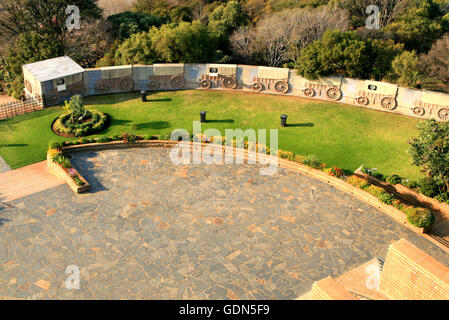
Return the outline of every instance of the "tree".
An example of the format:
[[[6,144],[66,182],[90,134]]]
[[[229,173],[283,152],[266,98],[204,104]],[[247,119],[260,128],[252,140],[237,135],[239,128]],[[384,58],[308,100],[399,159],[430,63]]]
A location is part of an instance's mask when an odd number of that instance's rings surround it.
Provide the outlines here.
[[[333,29],[337,28],[344,29],[348,29],[348,22],[347,15],[341,11],[332,12],[326,9],[319,9],[311,10],[299,9],[279,12],[261,19],[254,28],[243,27],[237,30],[231,37],[230,41],[235,55],[248,63],[258,63],[273,66],[278,66],[290,61],[296,62],[301,50],[310,43],[321,38],[324,33],[327,29]]]
[[[9,48],[6,56],[5,69],[8,75],[8,78],[13,80],[7,86],[7,93],[17,98],[23,98],[23,84],[22,65],[43,60],[44,60],[62,55],[63,49],[58,41],[50,36],[40,35],[33,31],[19,35],[18,40],[12,48]]]
[[[423,54],[420,58],[420,66],[422,66],[422,71],[424,75],[437,79],[443,82],[446,87],[449,87],[449,34],[447,34],[435,43],[427,54]]]
[[[66,25],[67,16],[66,9],[68,5],[74,5],[79,6],[81,17],[89,17],[97,19],[101,18],[102,14],[102,10],[97,4],[97,0],[0,0],[0,7],[4,7],[4,14],[2,14],[0,21],[0,33],[7,33],[13,36],[17,36],[23,33],[33,31],[41,35],[48,34],[60,41],[61,45],[65,44],[65,39],[70,32],[67,30]]]
[[[112,27],[115,31],[115,35],[121,42],[127,39],[133,34],[143,32],[148,32],[153,26],[160,27],[164,23],[166,23],[166,19],[152,15],[153,14],[126,11],[118,14],[109,16],[107,19],[112,25]]]
[[[392,62],[392,71],[387,78],[392,81],[399,85],[409,87],[416,87],[420,78],[420,74],[418,68],[419,62],[418,57],[415,51],[404,51],[403,53],[397,56]]]
[[[410,51],[415,50],[419,53],[428,51],[434,42],[442,36],[445,32],[449,31],[449,15],[444,16],[444,12],[440,8],[438,4],[432,0],[419,0],[417,5],[408,7],[410,8],[394,22],[387,26],[386,30],[391,31],[394,35],[394,39],[397,41],[405,44],[405,48]]]
[[[327,76],[338,73],[353,78],[368,78],[373,68],[374,52],[371,42],[365,41],[358,37],[355,31],[342,32],[341,30],[329,30],[324,33],[323,38],[312,43],[302,50],[296,66],[299,74],[310,79],[316,79],[323,76]]]
[[[393,72],[393,68],[392,65],[393,61],[396,57],[404,52],[404,45],[395,43],[393,40],[385,40],[375,39],[371,40],[373,45],[375,60],[373,62],[373,68],[371,73],[371,77],[378,81],[380,81]],[[365,41],[370,41],[369,39]]]
[[[106,20],[102,19],[97,20],[88,18],[85,19],[80,31],[73,33],[71,37],[67,40],[65,48],[65,54],[69,56],[84,68],[91,68],[95,66],[97,61],[103,57],[113,43],[113,38],[110,31],[111,29],[110,23]]]
[[[449,122],[438,122],[434,120],[419,122],[418,127],[419,135],[410,141],[409,140],[410,148],[409,152],[413,160],[413,165],[420,166],[430,176],[446,186],[446,192],[449,193]]]
[[[355,28],[358,27],[365,26],[368,15],[365,10],[371,5],[376,5],[379,9],[379,16],[380,22],[379,26],[382,28],[389,24],[396,18],[401,15],[414,0],[331,0],[330,5],[333,7],[341,8],[348,11],[351,17],[351,26]]]
[[[143,64],[150,65],[154,63],[158,60],[157,55],[153,48],[153,43],[150,34],[147,32],[143,32],[141,33],[133,34],[130,38],[124,41],[118,48],[115,53],[115,63],[118,65],[139,64]]]
[[[81,121],[87,116],[88,112],[88,111],[84,106],[82,101],[82,97],[79,95],[73,95],[69,101],[65,101],[65,105],[64,108],[71,116],[70,115],[70,120],[73,125],[77,124]]]
[[[152,48],[156,53],[159,60],[165,62],[182,62],[186,63],[201,62],[208,62],[214,60],[217,47],[217,40],[215,36],[210,33],[206,26],[197,21],[190,23],[182,21],[179,25],[173,24],[167,24],[158,29],[153,27],[149,33],[152,43]]]

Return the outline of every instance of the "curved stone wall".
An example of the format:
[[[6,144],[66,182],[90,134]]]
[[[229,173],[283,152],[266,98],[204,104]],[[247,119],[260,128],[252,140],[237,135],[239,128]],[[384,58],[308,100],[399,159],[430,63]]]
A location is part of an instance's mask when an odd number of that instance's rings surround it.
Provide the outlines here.
[[[156,91],[190,89],[227,90],[267,93],[277,95],[295,96],[313,99],[337,102],[425,119],[435,119],[441,121],[449,121],[449,95],[434,92],[404,88],[389,83],[336,77],[329,77],[314,81],[310,81],[296,74],[296,70],[258,66],[207,64],[157,64],[149,66],[137,65],[110,67],[95,69],[86,69],[79,81],[70,83],[64,92],[55,91],[53,80],[42,84],[43,91],[48,105],[56,104],[61,102],[75,94],[81,94],[85,96],[146,90]]]

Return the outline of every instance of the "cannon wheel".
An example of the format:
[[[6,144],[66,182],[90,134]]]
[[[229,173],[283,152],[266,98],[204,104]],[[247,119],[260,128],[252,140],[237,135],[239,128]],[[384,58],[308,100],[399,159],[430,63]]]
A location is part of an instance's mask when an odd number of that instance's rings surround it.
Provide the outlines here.
[[[287,81],[283,80],[279,80],[281,81],[277,81],[274,86],[276,91],[283,94],[287,93],[289,89],[289,85]]]
[[[171,77],[171,79],[170,79],[172,87],[177,88],[175,89],[180,89],[184,87],[186,83],[186,82],[183,76],[179,75],[174,75],[176,76]]]
[[[224,78],[222,82],[224,87],[230,89],[234,89],[236,88],[238,84],[237,80],[234,77],[228,76]]]
[[[31,83],[27,80],[25,80],[25,86],[29,93],[31,94],[33,93]]]
[[[438,111],[438,115],[440,119],[445,121],[449,120],[449,109],[447,108],[442,108]]]
[[[207,89],[211,88],[212,84],[212,82],[211,81],[207,79],[204,79],[200,81],[200,84],[201,88],[206,89]]]
[[[134,80],[131,78],[125,78],[120,81],[119,88],[124,91],[131,91],[134,87]]]
[[[395,98],[391,97],[385,97],[381,99],[381,105],[384,109],[391,110],[395,109],[397,105],[397,102]]]
[[[339,100],[341,98],[342,94],[340,89],[336,87],[332,87],[332,88],[327,89],[326,94],[329,99],[335,101]]]
[[[425,109],[422,107],[419,106],[412,108],[412,110],[415,115],[422,116],[425,114]]]
[[[254,82],[251,86],[253,90],[260,92],[263,90],[263,84],[260,82]]]
[[[314,89],[309,87],[310,88],[305,88],[303,91],[305,96],[310,97],[316,96],[314,95],[316,94]]]
[[[150,80],[148,83],[148,88],[152,90],[158,89],[160,85],[160,83],[156,80]]]
[[[367,97],[363,96],[358,96],[356,100],[358,104],[364,106],[368,105],[369,101],[369,99]]]

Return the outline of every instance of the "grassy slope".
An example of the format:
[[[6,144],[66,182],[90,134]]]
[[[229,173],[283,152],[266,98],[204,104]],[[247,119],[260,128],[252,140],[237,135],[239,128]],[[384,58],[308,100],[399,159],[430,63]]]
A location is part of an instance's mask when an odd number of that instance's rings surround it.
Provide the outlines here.
[[[154,101],[143,104],[140,100],[138,94],[124,94],[107,96],[91,97],[85,99],[86,104],[111,115],[113,119],[112,126],[101,133],[109,135],[126,132],[152,134],[167,133],[176,128],[192,129],[192,120],[199,120],[199,111],[208,110],[208,120],[215,120],[203,125],[203,129],[216,128],[224,134],[224,129],[230,128],[279,129],[279,148],[301,154],[314,154],[327,161],[328,166],[337,165],[344,169],[353,170],[362,164],[373,167],[386,174],[397,173],[408,178],[418,178],[419,170],[411,165],[407,152],[407,140],[416,134],[416,119],[349,106],[324,102],[318,102],[289,97],[281,97],[253,94],[197,91],[157,92],[148,98]],[[48,140],[64,140],[51,133],[50,124],[61,112],[61,108],[52,108],[43,111],[0,122],[0,153],[11,166],[15,168],[44,159]],[[291,126],[287,128],[280,128],[280,116],[283,112],[289,115],[288,122]],[[12,145],[5,148],[6,143]]]

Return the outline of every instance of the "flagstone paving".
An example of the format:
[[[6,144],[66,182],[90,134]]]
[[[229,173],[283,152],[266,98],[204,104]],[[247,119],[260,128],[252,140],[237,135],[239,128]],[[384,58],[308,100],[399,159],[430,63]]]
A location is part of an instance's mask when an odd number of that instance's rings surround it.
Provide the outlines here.
[[[73,163],[87,178],[94,188],[91,193],[76,196],[66,184],[13,201],[0,208],[0,298],[53,299],[293,299],[310,290],[312,283],[329,275],[335,277],[376,257],[384,257],[389,244],[401,238],[406,238],[444,264],[449,265],[449,255],[425,239],[407,229],[372,207],[319,181],[287,170],[280,170],[276,176],[260,176],[258,165],[209,165],[173,166],[166,151],[152,148],[75,154]],[[67,277],[66,268],[73,264],[81,269],[80,290],[68,290],[65,285]]]

